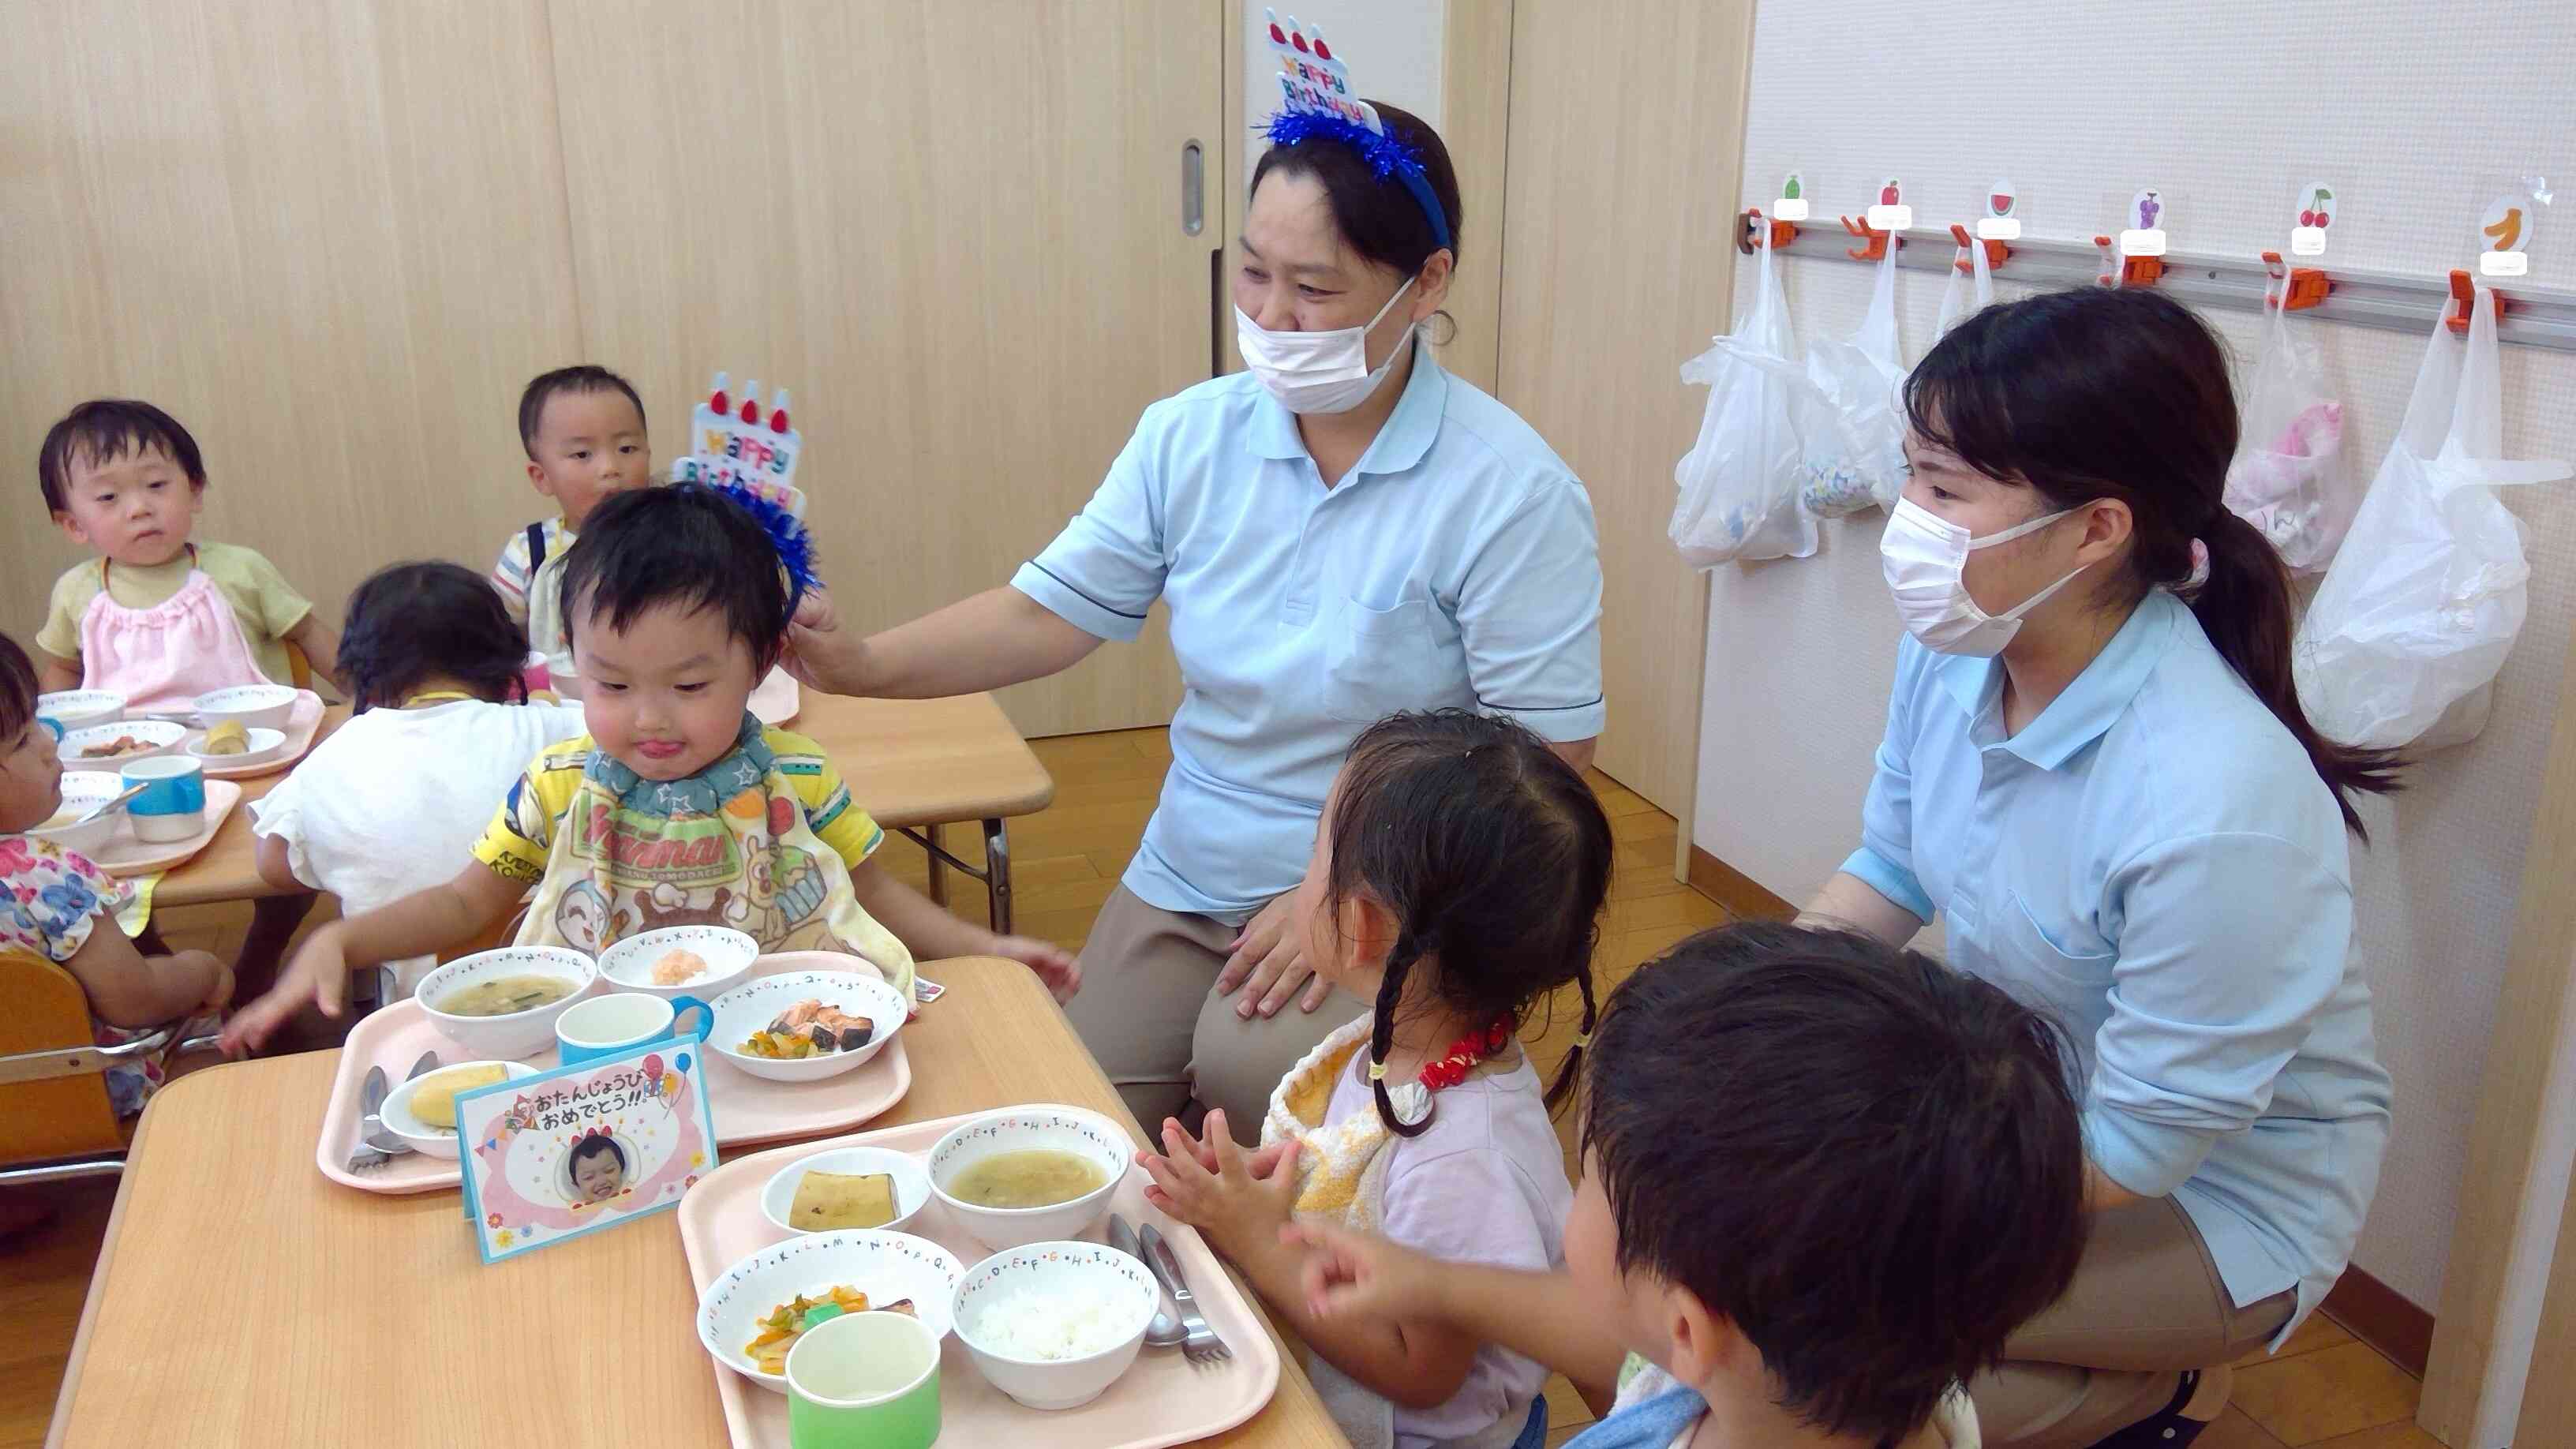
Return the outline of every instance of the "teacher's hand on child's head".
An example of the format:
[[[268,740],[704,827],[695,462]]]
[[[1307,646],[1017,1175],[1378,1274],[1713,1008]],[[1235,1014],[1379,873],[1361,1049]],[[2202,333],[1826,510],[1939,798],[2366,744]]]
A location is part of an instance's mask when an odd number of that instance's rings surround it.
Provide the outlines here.
[[[1305,960],[1303,934],[1293,928],[1293,891],[1275,898],[1252,918],[1230,947],[1231,954],[1215,985],[1220,996],[1243,991],[1236,1013],[1243,1019],[1274,1017],[1305,986],[1299,1009],[1309,1014],[1320,1009],[1330,997],[1331,988]]]
[[[1320,1222],[1288,1223],[1278,1230],[1282,1244],[1306,1250],[1299,1276],[1310,1313],[1319,1320],[1361,1318],[1395,1320],[1436,1317],[1437,1261],[1393,1245],[1385,1239]]]
[[[1081,971],[1076,957],[1054,943],[1029,937],[998,937],[991,949],[991,954],[1023,963],[1036,973],[1060,1005],[1072,999],[1081,985]]]
[[[318,928],[298,951],[275,987],[231,1018],[220,1032],[219,1043],[226,1055],[238,1057],[264,1045],[280,1026],[308,1004],[317,1004],[326,1016],[336,1019],[346,1014],[348,975],[340,921]]]
[[[810,686],[831,693],[851,693],[847,685],[857,677],[857,654],[864,644],[857,634],[843,631],[836,608],[827,589],[816,587],[804,593],[790,625],[780,663],[793,677]]]

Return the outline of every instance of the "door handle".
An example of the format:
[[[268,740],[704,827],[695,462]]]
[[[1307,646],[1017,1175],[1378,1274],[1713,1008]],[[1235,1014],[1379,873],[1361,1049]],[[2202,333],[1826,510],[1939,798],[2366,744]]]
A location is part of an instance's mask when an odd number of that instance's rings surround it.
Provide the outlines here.
[[[1204,230],[1204,153],[1200,142],[1193,138],[1184,144],[1181,155],[1181,227],[1185,235],[1196,237]]]

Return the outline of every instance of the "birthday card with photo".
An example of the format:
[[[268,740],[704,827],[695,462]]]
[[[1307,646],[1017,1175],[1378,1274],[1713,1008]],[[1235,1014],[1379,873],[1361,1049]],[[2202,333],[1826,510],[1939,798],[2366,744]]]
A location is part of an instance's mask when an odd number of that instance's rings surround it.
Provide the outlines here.
[[[484,1262],[495,1262],[674,1207],[684,1192],[716,1165],[715,1137],[704,1078],[705,1058],[694,1041],[684,1037],[647,1043],[620,1053],[459,1095],[456,1105],[465,1206]]]

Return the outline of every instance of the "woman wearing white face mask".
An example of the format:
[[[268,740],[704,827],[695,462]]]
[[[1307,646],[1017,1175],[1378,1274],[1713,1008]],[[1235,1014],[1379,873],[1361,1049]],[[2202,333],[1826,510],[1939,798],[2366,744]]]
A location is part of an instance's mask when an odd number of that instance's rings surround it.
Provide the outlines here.
[[[1150,407],[1091,503],[1009,583],[870,638],[840,629],[826,607],[809,607],[793,634],[791,666],[817,687],[853,694],[916,698],[996,688],[1067,669],[1107,639],[1133,640],[1153,603],[1164,603],[1187,692],[1171,728],[1172,765],[1142,844],[1092,930],[1069,1015],[1141,1120],[1154,1125],[1196,1103],[1225,1108],[1230,1128],[1250,1141],[1276,1082],[1322,1037],[1364,1010],[1314,979],[1286,906],[1311,854],[1321,804],[1350,741],[1370,722],[1401,709],[1461,706],[1516,717],[1581,766],[1603,724],[1598,635],[1601,583],[1592,513],[1582,485],[1527,425],[1416,345],[1446,296],[1464,214],[1446,149],[1419,119],[1380,103],[1381,136],[1282,131],[1258,165],[1231,279],[1244,372],[1218,377]]]
[[[2183,1445],[2224,1407],[2228,1361],[2289,1332],[2341,1274],[2374,1189],[2388,1123],[2389,1079],[2374,1057],[2367,983],[2353,952],[2347,835],[2362,832],[2351,795],[2392,790],[2397,760],[2323,741],[2303,716],[2290,679],[2292,619],[2286,572],[2261,535],[2220,504],[2238,417],[2219,343],[2188,310],[2150,291],[2097,289],[2040,296],[1979,312],[1939,342],[1907,382],[1912,475],[1881,541],[1885,573],[1907,632],[1858,850],[1800,918],[1904,942],[1939,913],[1952,963],[2059,1017],[2080,1050],[2091,1174],[2092,1238],[2073,1290],[2014,1339],[2004,1364],[1972,1386],[1988,1444],[2013,1449]]]

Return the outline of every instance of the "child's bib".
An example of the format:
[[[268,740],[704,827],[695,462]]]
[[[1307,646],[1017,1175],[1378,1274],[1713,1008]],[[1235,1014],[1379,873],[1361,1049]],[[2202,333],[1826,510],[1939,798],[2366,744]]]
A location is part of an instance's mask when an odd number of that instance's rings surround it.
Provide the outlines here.
[[[133,711],[189,708],[198,694],[227,687],[270,682],[256,662],[235,611],[207,573],[192,567],[180,591],[158,604],[141,610],[116,603],[106,582],[107,561],[101,560],[101,589],[83,613],[80,628],[84,688],[125,694]]]
[[[562,945],[593,954],[627,936],[675,925],[706,924],[741,930],[758,940],[762,953],[826,950],[863,958],[896,988],[910,993],[914,972],[910,951],[860,906],[842,857],[814,835],[792,783],[779,772],[757,721],[748,718],[734,750],[697,775],[669,783],[643,780],[603,750],[594,750],[564,818],[556,822],[545,869],[516,941],[523,945]]]

